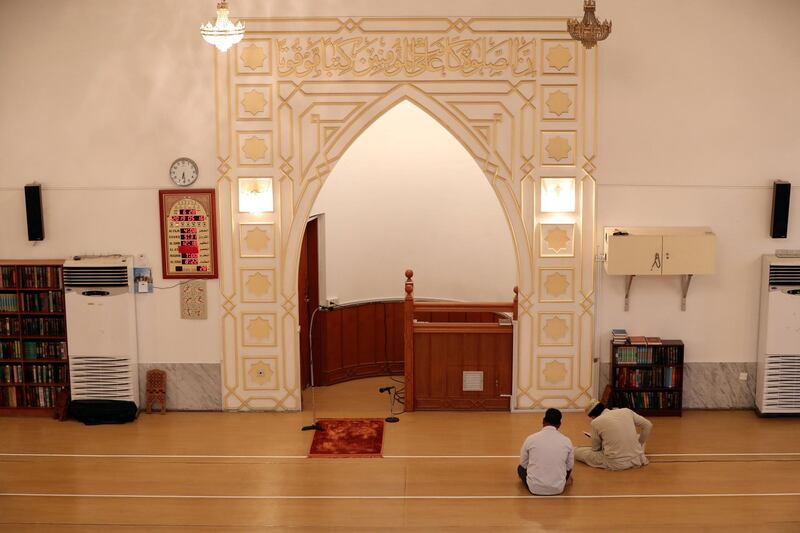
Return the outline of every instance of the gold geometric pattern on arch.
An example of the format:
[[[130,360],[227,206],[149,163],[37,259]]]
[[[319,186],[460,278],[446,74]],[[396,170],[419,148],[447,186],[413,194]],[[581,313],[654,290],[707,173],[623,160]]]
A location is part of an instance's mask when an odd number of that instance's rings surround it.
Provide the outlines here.
[[[538,379],[540,388],[546,390],[552,390],[567,391],[574,388],[574,364],[573,357],[569,356],[540,356],[538,358]]]
[[[538,346],[574,346],[574,315],[571,313],[547,312],[543,312],[538,314]]]
[[[557,40],[543,39],[542,44],[543,62],[542,73],[546,75],[550,74],[569,75],[576,73],[576,52],[575,41],[556,39]]]
[[[240,251],[241,257],[274,257],[276,248],[275,227],[273,223],[242,223],[240,226]]]
[[[572,56],[568,48],[562,45],[558,45],[551,48],[548,52],[546,57],[550,67],[560,71],[566,68],[569,64],[572,58]]]
[[[542,157],[542,163],[549,166],[571,166],[575,164],[576,131],[544,131],[541,133],[543,150]]]
[[[262,47],[256,46],[255,44],[251,44],[244,48],[241,53],[241,58],[243,65],[253,71],[263,67],[265,60],[267,56]]]
[[[235,50],[239,52],[236,55],[237,73],[241,75],[269,75],[271,72],[271,63],[272,39],[252,39],[238,45]]]
[[[255,314],[251,313],[243,313],[242,334],[243,346],[276,346],[277,342],[276,317],[274,313]]]
[[[260,273],[257,273],[250,276],[246,284],[249,292],[256,296],[264,296],[272,287],[272,285],[268,279]]]
[[[544,239],[550,249],[557,253],[566,249],[567,245],[571,240],[571,238],[563,228],[557,227],[552,229],[545,235]]]
[[[242,147],[242,151],[246,158],[254,162],[265,159],[267,150],[265,139],[254,136],[250,136],[245,139]]]
[[[592,190],[596,150],[596,51],[577,47],[566,32],[566,18],[381,17],[271,18],[263,4],[253,3],[241,16],[249,32],[228,54],[215,54],[217,158],[230,166],[218,178],[221,277],[224,398],[226,410],[292,410],[300,408],[297,271],[303,231],[316,197],[333,168],[363,131],[399,102],[408,101],[424,110],[455,137],[481,168],[506,218],[515,248],[521,308],[516,366],[517,409],[533,409],[549,403],[580,407],[592,386],[592,332],[583,323],[592,314],[575,301],[575,295],[594,293],[592,248],[575,241],[578,235],[595,235],[593,205],[575,186],[578,209],[564,227],[568,241],[557,231],[544,242],[540,221],[535,176],[569,173],[584,190]],[[546,359],[560,363],[567,375],[556,385],[545,380],[537,353],[541,306],[556,303],[558,318],[568,322],[565,337],[573,341],[574,356]],[[273,178],[274,212],[256,214],[238,211],[238,178],[264,174]],[[554,320],[547,330],[557,338],[564,327]],[[550,245],[557,249],[555,259],[539,259]],[[559,364],[547,373],[553,380]],[[565,319],[573,313],[581,323]]]
[[[278,368],[277,357],[243,357],[243,371],[245,383],[244,390],[276,390],[278,387]]]
[[[544,368],[543,375],[548,383],[553,384],[557,384],[563,382],[567,375],[567,369],[565,363],[558,361],[551,361],[546,363]]]
[[[540,283],[539,302],[555,302],[570,303],[574,301],[574,272],[572,269],[560,268],[540,268]]]
[[[541,244],[540,257],[570,257],[574,255],[574,224],[547,224],[543,223],[541,226]]]
[[[246,92],[241,102],[242,106],[247,113],[254,116],[264,112],[267,102],[263,92],[260,92],[252,89]]]
[[[547,155],[554,160],[559,161],[566,159],[572,149],[567,139],[559,136],[553,136],[549,141],[546,147]]]
[[[567,93],[557,90],[550,94],[546,101],[546,105],[550,113],[560,116],[566,114],[569,110],[572,104],[572,102],[567,94]]]

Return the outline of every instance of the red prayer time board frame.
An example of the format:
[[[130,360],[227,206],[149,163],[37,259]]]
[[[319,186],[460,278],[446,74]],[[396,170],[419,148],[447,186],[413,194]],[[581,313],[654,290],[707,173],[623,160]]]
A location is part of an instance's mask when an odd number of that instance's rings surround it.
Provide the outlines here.
[[[184,190],[159,190],[162,265],[163,279],[206,279],[218,277],[216,232],[215,193],[214,189],[202,189]]]

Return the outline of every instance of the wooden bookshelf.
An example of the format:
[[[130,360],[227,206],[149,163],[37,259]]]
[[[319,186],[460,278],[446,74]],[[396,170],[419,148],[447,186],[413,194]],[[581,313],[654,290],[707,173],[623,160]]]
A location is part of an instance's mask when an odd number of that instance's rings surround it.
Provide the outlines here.
[[[44,260],[18,261],[0,260],[0,415],[52,415],[59,391],[69,391],[69,372],[64,289],[63,284],[62,260]]]
[[[659,344],[633,343],[621,344],[611,344],[612,363],[611,374],[611,398],[614,407],[627,407],[644,416],[682,416],[682,395],[684,348],[683,342],[679,340],[664,340]]]

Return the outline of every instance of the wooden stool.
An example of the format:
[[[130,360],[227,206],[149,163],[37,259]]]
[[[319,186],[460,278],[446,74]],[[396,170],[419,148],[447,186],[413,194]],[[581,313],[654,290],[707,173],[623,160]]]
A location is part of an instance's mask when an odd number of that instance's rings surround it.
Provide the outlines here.
[[[152,406],[155,402],[160,404],[161,414],[165,414],[166,410],[166,374],[163,370],[155,369],[147,370],[146,379],[146,411],[149,415],[152,411]]]

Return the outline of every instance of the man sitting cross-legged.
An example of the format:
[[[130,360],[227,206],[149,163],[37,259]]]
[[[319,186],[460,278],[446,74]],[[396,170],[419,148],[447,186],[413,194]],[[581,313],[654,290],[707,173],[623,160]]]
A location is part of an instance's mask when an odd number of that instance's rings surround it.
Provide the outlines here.
[[[572,484],[571,473],[574,465],[573,448],[570,439],[557,431],[561,424],[562,414],[558,409],[550,408],[545,413],[542,425],[543,429],[538,432],[527,437],[521,449],[518,475],[531,493],[537,495],[554,495],[562,493],[566,485]]]
[[[652,423],[628,408],[614,409],[606,409],[604,405],[596,400],[592,400],[586,409],[588,416],[592,418],[591,427],[592,446],[578,446],[575,450],[575,459],[593,467],[611,470],[622,470],[647,465],[649,461],[644,454],[644,446],[652,428]]]

